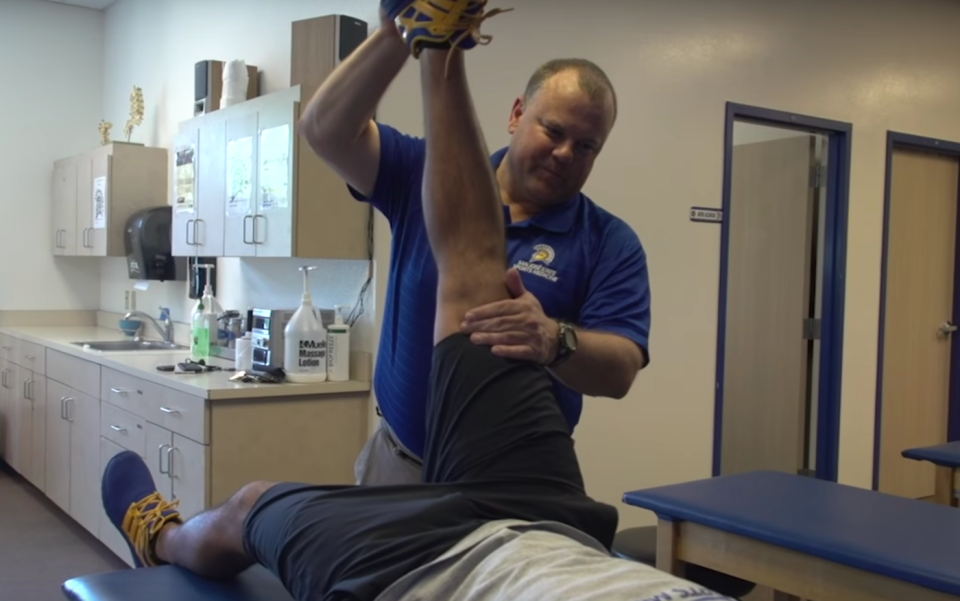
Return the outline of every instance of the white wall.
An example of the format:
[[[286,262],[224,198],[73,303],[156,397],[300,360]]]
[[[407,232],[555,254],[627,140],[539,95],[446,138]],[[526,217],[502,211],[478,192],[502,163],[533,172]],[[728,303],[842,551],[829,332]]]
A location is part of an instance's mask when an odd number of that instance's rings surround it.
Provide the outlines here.
[[[376,4],[343,0],[337,2],[287,1],[272,3],[268,10],[262,1],[248,0],[227,3],[195,0],[121,0],[105,12],[103,100],[105,117],[115,124],[114,132],[121,130],[129,114],[129,95],[133,85],[142,87],[145,101],[145,122],[134,131],[130,141],[170,148],[179,123],[193,117],[194,66],[198,61],[242,59],[261,70],[261,95],[289,87],[291,21],[340,11],[369,21],[376,17]],[[217,297],[223,307],[244,310],[250,307],[293,308],[299,305],[303,279],[298,267],[306,263],[320,267],[310,274],[314,303],[324,307],[345,304],[345,315],[354,306],[368,273],[367,261],[310,261],[291,259],[223,259],[219,260]],[[148,290],[137,293],[137,309],[156,314],[159,306],[170,307],[174,320],[186,321],[196,302],[188,298],[186,282],[150,282]],[[100,290],[102,309],[120,312],[124,311],[124,292],[136,283],[128,279],[125,259],[115,258],[103,262]],[[373,327],[374,295],[365,297],[366,314],[354,329],[354,348],[370,351],[375,347]]]
[[[53,161],[85,150],[98,143],[101,103],[103,14],[99,11],[30,0],[3,0],[0,4],[0,56],[4,56],[3,81],[0,91],[0,182],[3,182],[0,195],[0,246],[4,258],[0,263],[0,310],[96,309],[99,305],[99,263],[93,258],[53,258],[50,204]]]
[[[468,54],[476,102],[491,148],[507,143],[506,119],[513,99],[537,64],[558,56],[581,56],[596,60],[612,76],[620,97],[620,119],[586,189],[600,204],[626,219],[639,233],[648,251],[653,293],[652,363],[624,401],[590,399],[576,439],[591,494],[620,508],[623,525],[650,521],[651,515],[620,505],[623,490],[708,476],[711,465],[720,230],[687,221],[689,206],[719,206],[721,196],[724,106],[728,100],[854,123],[843,385],[840,481],[861,486],[870,486],[875,383],[885,134],[890,129],[960,141],[960,39],[955,32],[960,16],[960,4],[949,0],[872,0],[765,2],[761,0],[648,0],[644,2],[551,0],[500,1],[491,6],[514,6],[517,10],[488,20],[483,29],[495,37],[491,45]],[[242,58],[266,70],[265,89],[269,92],[287,85],[290,20],[342,10],[374,22],[376,0],[289,0],[266,7],[259,1],[122,0],[106,13],[105,116],[122,122],[130,85],[143,85],[148,102],[147,124],[135,134],[136,140],[168,146],[176,121],[189,116],[194,61],[206,58]],[[423,132],[416,65],[411,62],[381,105],[380,118],[414,134]],[[121,302],[119,269],[105,270],[104,306]],[[295,295],[295,282],[255,265],[261,285],[274,282]],[[380,220],[376,235],[378,263],[387,261],[389,236]]]

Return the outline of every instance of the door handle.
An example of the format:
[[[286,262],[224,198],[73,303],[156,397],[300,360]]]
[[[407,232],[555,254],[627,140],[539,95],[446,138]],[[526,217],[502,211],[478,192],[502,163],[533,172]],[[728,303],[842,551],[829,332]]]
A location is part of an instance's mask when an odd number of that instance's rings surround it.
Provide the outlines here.
[[[949,321],[945,321],[939,328],[940,332],[945,335],[949,335],[958,330],[958,326],[954,325]]]

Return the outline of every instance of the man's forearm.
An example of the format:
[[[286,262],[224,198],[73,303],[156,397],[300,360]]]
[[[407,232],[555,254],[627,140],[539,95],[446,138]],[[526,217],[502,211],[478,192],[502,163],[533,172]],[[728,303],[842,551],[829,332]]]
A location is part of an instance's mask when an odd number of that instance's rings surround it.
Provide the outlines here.
[[[400,72],[410,55],[406,46],[395,30],[382,27],[376,31],[339,66],[332,73],[317,90],[302,115],[299,126],[301,132],[318,154],[341,151],[359,137],[375,113],[377,106],[390,84]]]
[[[636,374],[644,365],[645,361],[643,353],[636,343],[618,335],[601,332],[583,330],[577,328],[577,350],[565,361],[551,370],[556,377],[569,387],[585,395],[609,397],[619,399],[626,395],[634,382]]]

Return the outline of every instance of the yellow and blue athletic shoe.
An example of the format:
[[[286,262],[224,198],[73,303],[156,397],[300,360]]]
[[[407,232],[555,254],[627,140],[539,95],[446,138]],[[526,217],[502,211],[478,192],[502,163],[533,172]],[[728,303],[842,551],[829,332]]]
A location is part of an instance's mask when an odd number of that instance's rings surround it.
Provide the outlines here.
[[[490,36],[480,34],[479,27],[484,20],[492,16],[512,9],[494,9],[484,13],[487,0],[381,0],[381,6],[390,18],[394,20],[401,34],[416,58],[424,48],[457,48],[465,50],[490,41]]]
[[[140,456],[130,451],[123,451],[113,457],[105,468],[101,484],[102,500],[105,511],[111,522],[123,535],[133,555],[136,567],[152,567],[162,563],[156,556],[154,550],[156,538],[163,526],[169,522],[181,522],[179,511],[175,510],[180,501],[168,502],[158,492],[148,467]]]

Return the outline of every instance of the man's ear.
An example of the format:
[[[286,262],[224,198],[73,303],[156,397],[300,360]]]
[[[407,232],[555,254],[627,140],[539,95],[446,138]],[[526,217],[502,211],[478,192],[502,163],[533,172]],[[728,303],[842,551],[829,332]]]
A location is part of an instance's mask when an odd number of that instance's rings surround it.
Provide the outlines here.
[[[508,132],[512,135],[516,131],[519,126],[520,121],[523,115],[525,106],[524,101],[524,97],[522,96],[516,98],[511,110],[508,125]]]

